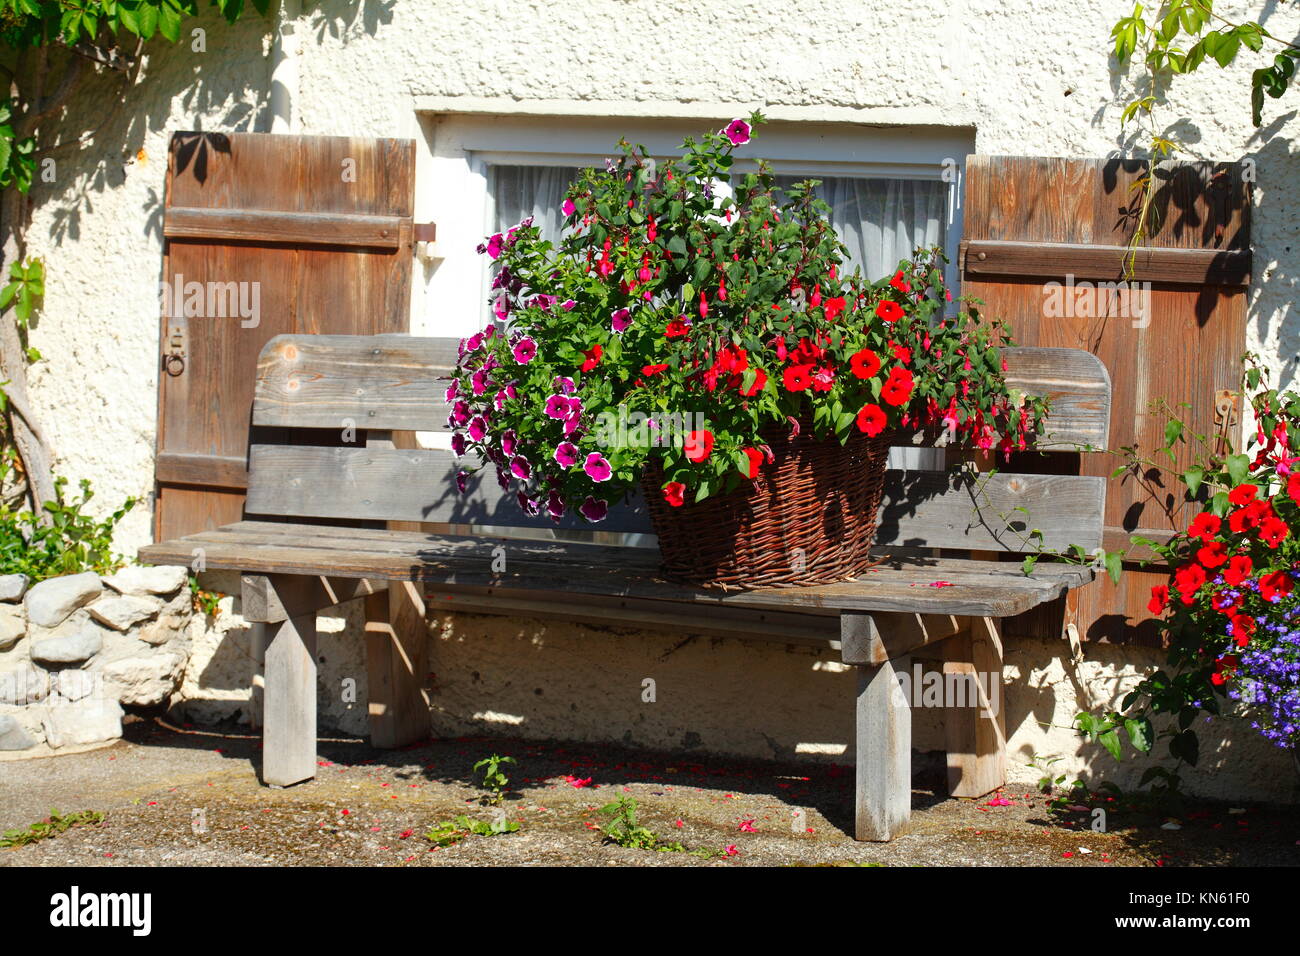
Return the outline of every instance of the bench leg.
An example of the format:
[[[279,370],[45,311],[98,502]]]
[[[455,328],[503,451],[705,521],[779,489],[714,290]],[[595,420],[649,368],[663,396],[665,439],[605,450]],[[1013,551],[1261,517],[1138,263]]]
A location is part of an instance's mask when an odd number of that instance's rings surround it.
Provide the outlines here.
[[[895,675],[908,667],[908,658],[902,657],[880,665],[859,665],[856,705],[856,755],[855,838],[861,841],[887,842],[904,831],[910,819],[911,801],[911,720],[910,705]]]
[[[316,621],[315,612],[308,612],[269,626],[275,629],[265,655],[263,781],[270,786],[287,786],[311,779],[316,775],[317,712]]]
[[[946,686],[963,690],[947,703],[944,717],[949,793],[957,797],[980,797],[1006,784],[1006,746],[1002,678],[1003,654],[996,624],[991,618],[972,619],[970,631],[944,641],[944,676]]]
[[[425,614],[425,604],[420,586],[409,582],[393,581],[386,591],[367,597],[365,602],[368,680],[368,712],[372,746],[383,748],[395,748],[426,739],[430,731],[430,705],[424,686],[427,664],[428,637]]]

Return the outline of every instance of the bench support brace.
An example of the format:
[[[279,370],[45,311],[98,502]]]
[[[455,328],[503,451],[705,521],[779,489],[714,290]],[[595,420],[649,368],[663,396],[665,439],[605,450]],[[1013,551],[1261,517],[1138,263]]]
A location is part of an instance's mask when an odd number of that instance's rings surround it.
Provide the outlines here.
[[[365,601],[370,741],[377,748],[397,748],[426,739],[430,736],[430,703],[426,690],[428,632],[425,620],[425,602],[420,586],[409,582],[393,581],[386,591],[368,596]]]
[[[1006,742],[1002,679],[1003,653],[996,623],[991,617],[969,619],[969,629],[943,642],[945,686],[961,687],[964,692],[947,702],[944,715],[949,794],[959,797],[980,797],[1006,784]]]

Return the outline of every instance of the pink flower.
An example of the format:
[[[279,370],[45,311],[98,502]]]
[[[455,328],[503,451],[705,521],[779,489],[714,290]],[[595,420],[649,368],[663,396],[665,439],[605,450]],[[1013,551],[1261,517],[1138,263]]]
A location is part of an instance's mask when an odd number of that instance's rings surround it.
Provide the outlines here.
[[[576,390],[576,386],[572,378],[562,376],[558,376],[553,379],[552,387],[561,394],[568,395],[573,394]]]
[[[508,429],[502,434],[501,441],[502,452],[507,456],[513,456],[516,452],[516,445],[517,437],[514,429]]]
[[[567,468],[573,466],[578,462],[580,455],[579,449],[575,445],[570,442],[563,442],[555,449],[554,456],[555,461],[563,467]]]
[[[740,118],[735,119],[721,131],[730,141],[735,146],[743,145],[749,141],[751,132],[750,126]]]
[[[584,464],[584,471],[593,481],[602,482],[609,480],[612,476],[612,469],[607,459],[598,453],[593,452],[588,455]]]
[[[521,456],[515,456],[510,463],[510,471],[513,476],[521,481],[525,481],[530,477],[531,471],[531,467],[529,462]]]
[[[490,258],[494,260],[500,257],[504,243],[504,237],[500,234],[496,234],[490,237],[486,245],[486,251]]]
[[[577,208],[572,200],[573,199],[566,198],[562,204],[561,208],[562,214],[566,217],[572,216]]]
[[[458,457],[464,455],[466,448],[465,436],[458,431],[452,434],[451,442],[451,446],[454,453]]]
[[[622,333],[630,324],[630,310],[625,308],[621,308],[611,313],[611,328],[616,333]]]
[[[482,416],[475,415],[468,424],[468,432],[471,439],[477,442],[481,442],[486,436],[486,423]]]
[[[735,845],[731,844],[726,846],[724,850],[725,855],[729,857],[739,855],[739,851]]]
[[[570,401],[562,395],[558,394],[553,394],[547,400],[545,408],[545,414],[550,418],[556,420],[564,420],[570,417],[571,411]]]
[[[537,352],[536,344],[529,338],[523,338],[513,348],[512,353],[516,361],[520,364],[528,364],[535,356]]]
[[[757,832],[753,819],[744,819],[738,824],[738,831],[752,833]]]
[[[482,396],[488,389],[489,382],[488,375],[488,370],[485,368],[481,368],[472,375],[472,391],[474,396]]]
[[[566,775],[564,779],[568,783],[575,788],[585,788],[591,786],[593,777],[579,778],[573,775]]]
[[[556,491],[552,490],[549,494],[546,507],[548,513],[552,520],[558,522],[563,516],[565,512],[565,506],[562,498]]]
[[[605,501],[597,500],[592,497],[588,496],[579,508],[580,514],[589,521],[593,523],[597,523],[605,519],[608,513],[608,503]]]
[[[463,471],[457,473],[455,481],[459,493],[464,494],[466,491],[469,474]]]
[[[539,506],[537,500],[529,496],[522,490],[517,493],[517,498],[520,508],[527,514],[531,516],[538,514],[539,510]]]
[[[562,308],[567,311],[571,311],[576,307],[576,303],[573,299],[569,299],[562,303]]]
[[[445,393],[445,402],[450,403],[457,397],[458,391],[458,380],[452,380]]]

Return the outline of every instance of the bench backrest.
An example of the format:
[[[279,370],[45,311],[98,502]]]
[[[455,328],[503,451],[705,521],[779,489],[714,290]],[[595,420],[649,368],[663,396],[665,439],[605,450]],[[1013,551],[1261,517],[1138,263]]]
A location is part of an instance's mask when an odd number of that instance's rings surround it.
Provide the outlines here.
[[[655,545],[644,503],[638,496],[614,509],[600,526],[567,516],[557,527],[546,516],[529,516],[518,506],[514,492],[502,492],[491,467],[478,473],[463,496],[454,486],[458,466],[450,448],[407,448],[393,433],[447,432],[446,380],[455,362],[457,339],[403,336],[280,335],[266,344],[259,361],[251,424],[291,430],[303,443],[250,446],[247,514],[318,519],[423,522],[454,532],[527,537],[546,536],[648,546]],[[985,473],[974,483],[957,479],[942,470],[890,471],[877,539],[881,545],[1009,551],[1064,548],[1075,543],[1091,549],[1101,544],[1105,479],[1072,475]],[[1053,406],[1042,449],[1106,448],[1112,388],[1104,365],[1092,354],[1074,349],[1021,348],[1005,350],[1008,383],[1026,393],[1050,396]],[[326,433],[352,444],[328,446],[315,443]]]

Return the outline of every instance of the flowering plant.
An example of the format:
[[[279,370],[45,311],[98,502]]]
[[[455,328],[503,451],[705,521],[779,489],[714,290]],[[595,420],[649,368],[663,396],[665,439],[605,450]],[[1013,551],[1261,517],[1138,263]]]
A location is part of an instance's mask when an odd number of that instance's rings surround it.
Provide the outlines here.
[[[565,232],[558,244],[545,240],[530,219],[488,239],[479,249],[495,262],[491,301],[496,321],[461,343],[456,373],[447,393],[455,453],[474,452],[480,463],[457,476],[463,491],[472,472],[491,464],[503,489],[515,482],[521,508],[559,520],[569,508],[596,522],[636,483],[653,457],[663,468],[658,493],[674,507],[733,490],[772,463],[771,428],[812,428],[816,437],[844,442],[857,430],[874,437],[889,429],[945,428],[985,449],[1021,449],[1040,422],[1044,403],[1008,392],[997,347],[1008,340],[999,322],[981,322],[973,311],[946,318],[940,254],[926,251],[876,283],[844,270],[847,251],[834,234],[811,180],[779,193],[767,165],[733,176],[733,155],[763,118],[758,113],[685,145],[681,158],[656,163],[643,148],[620,142],[622,156],[581,174],[562,200]]]
[[[1217,442],[1189,432],[1181,418],[1171,417],[1166,427],[1164,454],[1171,461],[1175,445],[1191,442],[1198,450],[1198,462],[1181,473],[1185,503],[1192,511],[1191,523],[1165,543],[1133,538],[1165,558],[1171,570],[1169,582],[1153,587],[1147,610],[1158,616],[1169,646],[1168,666],[1147,678],[1123,702],[1128,715],[1080,716],[1080,725],[1118,754],[1117,728],[1124,727],[1139,750],[1149,749],[1154,738],[1150,715],[1167,715],[1177,720],[1168,730],[1171,756],[1195,766],[1199,744],[1192,725],[1199,713],[1221,714],[1224,704],[1249,716],[1253,727],[1279,747],[1295,748],[1300,742],[1300,555],[1300,452],[1300,407],[1300,395],[1268,389],[1259,366],[1249,356],[1244,385],[1254,411],[1255,427],[1244,452],[1236,453],[1223,437]],[[1153,767],[1147,774],[1176,786],[1176,773]],[[1155,461],[1134,462],[1141,471]]]

